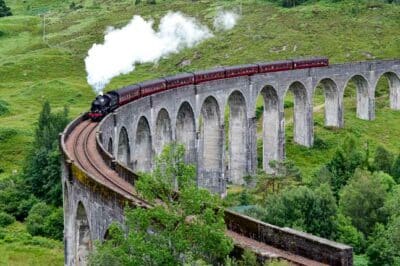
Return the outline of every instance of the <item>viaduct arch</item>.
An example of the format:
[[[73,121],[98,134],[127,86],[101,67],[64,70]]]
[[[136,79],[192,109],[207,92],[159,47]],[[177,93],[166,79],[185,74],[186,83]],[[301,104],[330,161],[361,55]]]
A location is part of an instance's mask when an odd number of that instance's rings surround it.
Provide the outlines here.
[[[347,85],[351,80],[356,85],[357,95],[357,115],[360,119],[371,120],[375,119],[375,88],[378,81],[382,76],[387,77],[390,88],[390,109],[400,110],[400,60],[388,60],[332,65],[328,67],[276,72],[211,81],[197,85],[186,86],[149,96],[123,106],[102,120],[97,129],[98,138],[97,143],[104,150],[99,154],[113,158],[112,164],[122,165],[117,169],[134,172],[151,170],[154,156],[161,151],[163,145],[171,141],[182,142],[186,147],[186,160],[197,165],[199,186],[224,195],[227,182],[242,184],[244,175],[255,173],[257,168],[257,139],[255,111],[257,97],[261,95],[264,101],[263,120],[263,168],[268,172],[270,160],[282,160],[285,156],[285,134],[284,97],[290,90],[294,95],[294,139],[297,143],[309,147],[313,145],[313,96],[318,84],[323,87],[325,99],[325,126],[344,127],[344,93]],[[93,240],[102,239],[112,221],[123,222],[123,201],[118,193],[105,191],[96,185],[88,186],[89,182],[67,158],[63,164],[63,186],[65,206],[65,227],[66,265],[76,265],[84,256],[80,255],[90,248]],[[229,130],[225,131],[225,108],[229,107]],[[72,129],[67,128],[63,135],[68,135]]]

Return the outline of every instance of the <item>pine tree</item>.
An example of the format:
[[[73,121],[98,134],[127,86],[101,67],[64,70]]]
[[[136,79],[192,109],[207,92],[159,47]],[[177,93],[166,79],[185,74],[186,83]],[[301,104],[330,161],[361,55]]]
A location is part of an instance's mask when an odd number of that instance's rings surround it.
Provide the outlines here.
[[[3,1],[5,0],[0,0],[0,17],[11,16],[12,14],[12,13],[9,7],[7,7],[5,2]]]

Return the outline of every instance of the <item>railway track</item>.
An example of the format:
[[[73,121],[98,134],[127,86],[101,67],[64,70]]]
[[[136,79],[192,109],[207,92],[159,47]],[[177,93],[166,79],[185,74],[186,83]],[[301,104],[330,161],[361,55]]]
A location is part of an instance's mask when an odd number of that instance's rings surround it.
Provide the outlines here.
[[[129,199],[137,206],[146,207],[150,206],[147,202],[140,198],[132,185],[123,179],[112,169],[105,163],[97,151],[96,144],[96,130],[98,124],[89,120],[85,120],[80,123],[70,134],[66,142],[66,146],[73,161],[76,164],[89,175],[96,179],[96,181],[108,187]]]
[[[139,197],[137,192],[132,184],[120,177],[118,173],[109,167],[103,159],[97,149],[96,136],[97,127],[98,123],[87,120],[83,120],[73,126],[73,130],[68,134],[63,147],[66,151],[67,157],[78,167],[96,182],[104,186],[121,195],[125,198],[130,201],[136,206],[147,208],[152,208],[151,204]],[[225,234],[233,240],[236,247],[243,249],[249,249],[263,259],[270,258],[282,259],[288,261],[290,265],[317,266],[321,266],[328,265],[275,247],[246,236],[239,230],[228,228]],[[229,219],[225,222],[229,223]],[[245,227],[249,227],[246,223]]]

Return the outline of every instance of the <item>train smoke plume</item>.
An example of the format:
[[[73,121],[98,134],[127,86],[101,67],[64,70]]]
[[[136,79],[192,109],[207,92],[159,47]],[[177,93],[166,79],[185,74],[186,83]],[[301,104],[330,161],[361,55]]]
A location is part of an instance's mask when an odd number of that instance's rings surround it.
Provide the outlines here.
[[[217,13],[216,17],[214,18],[214,22],[213,24],[215,29],[218,30],[229,30],[233,28],[236,24],[240,16],[238,14],[231,11],[227,11],[219,10]]]
[[[153,20],[146,21],[140,16],[134,16],[130,22],[122,28],[116,29],[111,27],[107,29],[103,44],[94,44],[88,52],[88,56],[85,59],[86,70],[88,74],[87,81],[93,88],[97,94],[101,94],[104,87],[109,83],[112,78],[121,74],[126,74],[134,70],[136,63],[141,63],[154,62],[172,53],[176,53],[183,48],[190,48],[202,41],[213,36],[212,32],[205,26],[202,25],[192,18],[184,15],[178,12],[173,13],[169,11],[161,20],[157,31],[153,29]]]

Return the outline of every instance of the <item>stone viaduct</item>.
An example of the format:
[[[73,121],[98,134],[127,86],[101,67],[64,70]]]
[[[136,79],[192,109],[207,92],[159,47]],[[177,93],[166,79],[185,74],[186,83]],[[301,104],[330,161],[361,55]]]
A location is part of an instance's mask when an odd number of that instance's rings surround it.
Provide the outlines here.
[[[366,120],[373,120],[375,116],[375,91],[377,83],[382,76],[387,77],[390,89],[390,108],[400,111],[400,60],[384,60],[331,65],[326,67],[278,72],[211,81],[197,85],[186,86],[149,96],[123,106],[105,118],[97,127],[97,143],[99,152],[105,153],[110,165],[115,162],[126,172],[148,171],[152,169],[153,160],[165,144],[172,141],[183,143],[186,147],[186,160],[197,165],[197,179],[198,185],[217,193],[224,194],[226,190],[226,183],[243,184],[243,176],[255,174],[257,167],[257,138],[255,113],[257,97],[261,95],[264,101],[263,128],[262,132],[263,144],[263,169],[270,171],[269,162],[273,160],[281,160],[285,158],[285,133],[284,100],[286,94],[290,91],[294,94],[294,113],[293,118],[294,142],[310,148],[313,144],[313,99],[316,88],[321,84],[325,97],[325,125],[339,128],[344,126],[344,92],[349,82],[353,81],[356,87],[357,117]],[[103,193],[108,187],[91,186],[74,165],[74,161],[64,151],[63,173],[65,225],[66,265],[78,264],[95,239],[104,239],[109,224],[114,220],[123,222],[123,206],[120,195],[116,192]],[[68,127],[61,137],[67,138],[73,127],[82,121],[78,119]],[[229,125],[224,124],[227,105]]]

